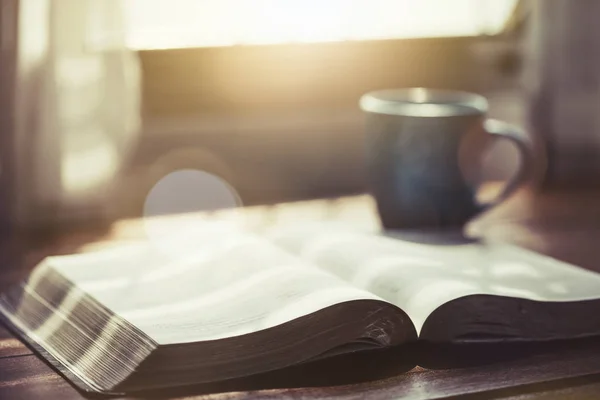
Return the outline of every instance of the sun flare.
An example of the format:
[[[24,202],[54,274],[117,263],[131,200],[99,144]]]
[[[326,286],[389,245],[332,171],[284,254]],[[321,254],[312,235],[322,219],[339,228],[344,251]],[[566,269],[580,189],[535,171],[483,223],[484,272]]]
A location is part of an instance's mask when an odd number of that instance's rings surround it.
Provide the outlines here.
[[[251,44],[304,43],[314,42],[395,38],[459,36],[498,33],[515,5],[515,0],[287,0],[129,0],[125,2],[129,29],[128,40],[130,47],[139,49],[186,47],[206,47]]]

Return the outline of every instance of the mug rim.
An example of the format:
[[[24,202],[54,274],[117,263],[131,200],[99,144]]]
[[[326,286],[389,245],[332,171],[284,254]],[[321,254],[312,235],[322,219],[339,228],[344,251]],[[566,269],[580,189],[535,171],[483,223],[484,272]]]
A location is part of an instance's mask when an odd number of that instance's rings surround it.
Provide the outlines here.
[[[362,96],[360,100],[360,106],[363,111],[372,113],[402,116],[429,118],[463,116],[481,116],[486,114],[489,108],[487,99],[483,96],[475,93],[451,90],[430,89],[419,87],[414,88],[389,89],[370,92]],[[456,105],[461,107],[448,107],[448,105]]]

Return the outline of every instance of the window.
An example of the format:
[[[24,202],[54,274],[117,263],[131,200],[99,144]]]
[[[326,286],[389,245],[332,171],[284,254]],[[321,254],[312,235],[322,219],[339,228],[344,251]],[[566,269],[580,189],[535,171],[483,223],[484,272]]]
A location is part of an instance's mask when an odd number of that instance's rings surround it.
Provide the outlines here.
[[[128,27],[127,38],[130,47],[137,49],[155,49],[226,46],[252,44],[301,43],[314,42],[396,38],[467,36],[499,33],[518,0],[125,0]]]

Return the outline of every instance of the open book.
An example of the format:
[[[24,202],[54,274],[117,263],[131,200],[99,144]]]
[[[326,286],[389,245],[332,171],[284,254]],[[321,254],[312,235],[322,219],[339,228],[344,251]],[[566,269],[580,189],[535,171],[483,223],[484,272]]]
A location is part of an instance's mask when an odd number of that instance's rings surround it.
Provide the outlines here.
[[[528,251],[503,244],[479,243],[445,246],[426,245],[331,227],[309,227],[255,234],[209,224],[195,233],[168,243],[147,243],[91,253],[48,258],[38,265],[27,280],[0,296],[0,313],[9,326],[76,385],[87,391],[115,393],[151,388],[212,382],[250,375],[350,352],[391,347],[420,340],[434,342],[504,341],[540,341],[600,335],[600,275]]]

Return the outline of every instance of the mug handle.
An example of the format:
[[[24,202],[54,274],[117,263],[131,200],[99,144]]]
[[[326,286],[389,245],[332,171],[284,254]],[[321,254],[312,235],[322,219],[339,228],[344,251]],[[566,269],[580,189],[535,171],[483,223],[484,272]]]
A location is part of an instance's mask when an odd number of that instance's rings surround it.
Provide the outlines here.
[[[505,139],[510,141],[519,149],[521,163],[518,171],[506,184],[498,196],[492,201],[482,204],[483,211],[497,205],[505,200],[509,197],[522,185],[530,178],[533,168],[534,155],[532,143],[529,137],[524,130],[514,125],[495,119],[486,119],[484,122],[484,130],[489,134],[498,139]]]

